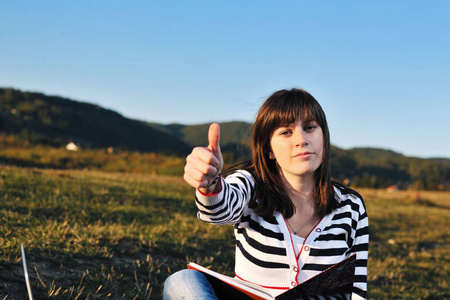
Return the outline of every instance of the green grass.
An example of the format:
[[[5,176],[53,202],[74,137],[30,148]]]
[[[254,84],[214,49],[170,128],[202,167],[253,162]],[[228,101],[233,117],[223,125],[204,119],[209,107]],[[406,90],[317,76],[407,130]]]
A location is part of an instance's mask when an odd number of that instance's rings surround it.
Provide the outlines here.
[[[27,299],[19,245],[24,244],[35,299],[160,299],[164,280],[171,273],[185,267],[187,262],[193,261],[229,275],[233,275],[234,255],[234,240],[231,226],[214,226],[197,221],[192,189],[180,177],[132,173],[108,173],[97,171],[71,171],[0,167],[0,278],[0,299]],[[369,270],[369,299],[437,299],[450,298],[449,276],[449,231],[450,193],[437,192],[421,193],[420,197],[404,192],[390,194],[374,190],[359,190],[365,198],[370,219],[371,235]]]

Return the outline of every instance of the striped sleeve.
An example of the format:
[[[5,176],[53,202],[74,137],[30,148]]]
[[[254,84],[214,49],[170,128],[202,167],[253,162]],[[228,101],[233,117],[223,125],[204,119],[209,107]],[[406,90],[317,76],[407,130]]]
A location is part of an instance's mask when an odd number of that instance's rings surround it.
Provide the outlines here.
[[[219,193],[212,195],[205,195],[197,190],[196,195],[196,203],[198,210],[197,217],[202,221],[218,225],[233,225],[238,222],[241,217],[246,204],[249,202],[253,195],[253,188],[254,182],[250,174],[246,171],[238,171],[221,180],[222,189]]]
[[[366,299],[367,295],[367,268],[368,256],[369,234],[369,229],[368,218],[364,204],[361,198],[358,198],[360,202],[358,219],[357,223],[355,236],[350,250],[350,254],[356,253],[356,259],[355,278],[353,288],[352,299]]]

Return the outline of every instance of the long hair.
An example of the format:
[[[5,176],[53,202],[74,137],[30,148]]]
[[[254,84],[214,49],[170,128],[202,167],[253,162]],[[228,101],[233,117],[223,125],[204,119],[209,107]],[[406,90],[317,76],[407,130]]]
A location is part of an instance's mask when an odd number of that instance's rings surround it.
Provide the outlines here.
[[[252,173],[255,180],[255,195],[249,204],[258,215],[265,217],[271,216],[275,212],[280,212],[285,218],[289,218],[295,213],[295,207],[285,190],[278,172],[276,161],[269,158],[269,154],[271,150],[270,141],[273,133],[277,128],[291,124],[300,119],[304,122],[315,121],[321,128],[323,132],[323,154],[322,163],[314,173],[313,197],[316,205],[316,212],[321,218],[338,206],[331,183],[330,136],[325,114],[316,99],[306,91],[299,89],[290,90],[281,90],[274,93],[264,102],[258,113],[252,129],[252,160],[247,168]]]

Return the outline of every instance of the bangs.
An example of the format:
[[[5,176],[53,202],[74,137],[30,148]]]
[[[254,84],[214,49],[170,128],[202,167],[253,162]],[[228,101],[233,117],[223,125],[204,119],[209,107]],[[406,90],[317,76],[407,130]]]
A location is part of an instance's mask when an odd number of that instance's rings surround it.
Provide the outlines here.
[[[287,126],[299,120],[306,124],[316,121],[319,126],[323,127],[323,123],[321,119],[320,113],[317,109],[315,99],[300,91],[295,90],[285,94],[277,101],[272,103],[272,104],[268,111],[273,112],[268,117],[269,127],[274,129]]]

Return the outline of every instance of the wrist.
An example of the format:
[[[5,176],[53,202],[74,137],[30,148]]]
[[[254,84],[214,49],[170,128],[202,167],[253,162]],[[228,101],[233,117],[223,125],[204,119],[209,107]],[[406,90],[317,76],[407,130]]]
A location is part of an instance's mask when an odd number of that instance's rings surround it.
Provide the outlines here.
[[[200,188],[198,188],[198,190],[202,195],[207,196],[212,196],[218,194],[222,189],[221,177],[222,178],[220,171],[219,173],[214,179],[211,183],[211,184],[206,187]]]
[[[215,185],[219,180],[221,176],[221,172],[219,170],[219,172],[213,180],[209,185],[205,187],[207,189]]]

